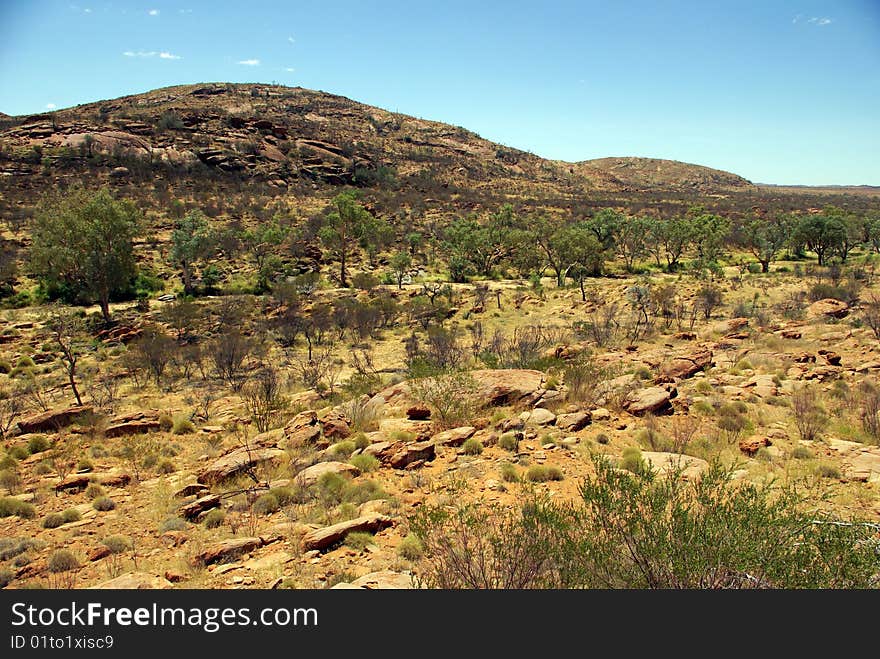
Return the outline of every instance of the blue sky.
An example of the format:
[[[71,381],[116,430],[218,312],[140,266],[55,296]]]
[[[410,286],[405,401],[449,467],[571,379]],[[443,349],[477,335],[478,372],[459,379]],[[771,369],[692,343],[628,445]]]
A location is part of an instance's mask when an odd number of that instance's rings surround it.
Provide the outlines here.
[[[27,114],[178,84],[210,81],[271,82],[323,90],[395,111],[463,126],[492,140],[546,157],[573,161],[606,156],[643,156],[675,159],[730,170],[756,182],[792,184],[880,184],[880,0],[711,2],[707,1],[471,1],[417,2],[358,0],[263,2],[210,2],[187,0],[137,2],[0,0],[0,112]]]

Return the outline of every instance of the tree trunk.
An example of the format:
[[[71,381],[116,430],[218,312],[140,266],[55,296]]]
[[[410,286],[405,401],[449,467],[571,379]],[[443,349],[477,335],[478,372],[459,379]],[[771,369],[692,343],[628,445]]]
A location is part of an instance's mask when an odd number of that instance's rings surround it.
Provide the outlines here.
[[[768,273],[769,271],[769,260],[762,260],[761,263],[762,269],[762,273]]]
[[[347,287],[346,272],[346,250],[343,248],[340,252],[340,283],[343,288]]]
[[[71,388],[76,400],[78,406],[82,406],[82,401],[75,382],[74,372],[72,369],[68,369],[69,381]]]
[[[99,302],[103,318],[106,325],[109,325],[111,321],[111,317],[109,307],[109,296],[102,296]]]

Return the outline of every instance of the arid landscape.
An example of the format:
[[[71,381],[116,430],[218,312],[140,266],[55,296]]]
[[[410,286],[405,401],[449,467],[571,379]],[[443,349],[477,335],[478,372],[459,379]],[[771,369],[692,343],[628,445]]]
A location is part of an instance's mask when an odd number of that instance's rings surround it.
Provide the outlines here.
[[[265,84],[207,83],[166,88],[32,116],[0,116],[0,584],[4,588],[201,588],[878,587],[880,572],[880,188],[762,185],[721,170],[666,160],[614,157],[568,163],[497,145],[463,128],[399,114],[322,92]]]

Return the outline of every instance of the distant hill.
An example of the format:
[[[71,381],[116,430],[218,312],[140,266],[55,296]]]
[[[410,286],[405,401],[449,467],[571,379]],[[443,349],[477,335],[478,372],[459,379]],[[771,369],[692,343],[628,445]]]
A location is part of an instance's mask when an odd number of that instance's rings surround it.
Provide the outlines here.
[[[643,190],[660,188],[681,189],[685,188],[705,192],[747,188],[752,186],[751,182],[735,174],[703,166],[662,159],[631,157],[607,157],[579,162],[577,166],[587,175],[594,170],[605,172],[621,183],[629,187]]]

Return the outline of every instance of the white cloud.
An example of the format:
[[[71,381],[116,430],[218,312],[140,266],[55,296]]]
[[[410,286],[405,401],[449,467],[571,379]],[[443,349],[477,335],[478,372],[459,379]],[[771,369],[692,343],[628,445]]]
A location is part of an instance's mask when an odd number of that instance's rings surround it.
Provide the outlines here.
[[[293,36],[289,36],[287,39],[288,42],[292,44],[296,43],[295,42],[295,40]]]
[[[148,11],[148,15],[152,16],[156,16],[159,15],[160,11],[161,10],[156,9],[152,9]]]
[[[806,22],[819,26],[825,26],[832,23],[832,19],[825,17],[812,17]]]
[[[252,59],[242,60],[238,62],[238,64],[248,66],[259,66],[260,64],[260,60],[255,58]]]
[[[828,18],[820,18],[816,25],[823,26],[832,23],[832,20]]]
[[[191,9],[179,9],[178,12],[180,14],[189,14],[193,13],[193,10]]]
[[[90,8],[86,8],[82,11],[84,11],[84,13],[92,13],[92,9]]]
[[[179,60],[183,58],[166,51],[156,52],[158,51],[129,51],[123,51],[123,55],[127,57],[150,58],[158,56],[160,59],[171,60]]]
[[[285,70],[287,72],[291,72],[291,73],[295,71],[295,68],[291,67],[286,67]]]
[[[52,103],[48,103],[47,102],[46,107],[49,110],[53,110],[57,108],[56,104]]]

